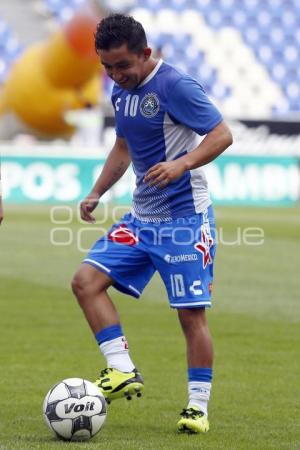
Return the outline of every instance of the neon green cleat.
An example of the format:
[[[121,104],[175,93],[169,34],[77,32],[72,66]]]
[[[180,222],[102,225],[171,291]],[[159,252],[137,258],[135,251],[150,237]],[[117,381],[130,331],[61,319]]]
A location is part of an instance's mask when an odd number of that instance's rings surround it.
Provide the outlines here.
[[[142,377],[139,372],[135,369],[131,372],[122,372],[116,369],[110,368],[106,368],[101,371],[99,379],[96,380],[95,383],[100,389],[105,397],[108,404],[115,399],[124,397],[130,401],[133,395],[137,395],[137,397],[141,397],[144,387],[144,383]]]
[[[183,410],[181,414],[182,418],[178,422],[177,426],[178,432],[185,433],[183,432],[190,433],[206,433],[209,429],[209,422],[206,415],[201,411],[195,407],[191,407]]]

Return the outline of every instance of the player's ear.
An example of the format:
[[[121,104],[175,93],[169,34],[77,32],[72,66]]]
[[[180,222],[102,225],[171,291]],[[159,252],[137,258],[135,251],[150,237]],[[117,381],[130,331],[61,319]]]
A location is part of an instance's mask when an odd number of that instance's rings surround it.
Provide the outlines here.
[[[150,47],[146,47],[143,52],[145,61],[147,61],[150,57],[152,53],[152,49]]]

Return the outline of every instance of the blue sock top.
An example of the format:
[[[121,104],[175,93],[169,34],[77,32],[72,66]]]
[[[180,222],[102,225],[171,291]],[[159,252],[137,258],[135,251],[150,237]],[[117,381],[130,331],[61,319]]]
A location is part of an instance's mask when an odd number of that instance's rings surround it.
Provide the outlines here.
[[[188,371],[188,381],[195,381],[206,382],[210,382],[212,381],[213,369],[211,368],[189,368]]]
[[[107,327],[96,333],[95,332],[95,337],[99,345],[107,341],[109,341],[117,338],[123,336],[123,332],[120,324],[117,324]]]

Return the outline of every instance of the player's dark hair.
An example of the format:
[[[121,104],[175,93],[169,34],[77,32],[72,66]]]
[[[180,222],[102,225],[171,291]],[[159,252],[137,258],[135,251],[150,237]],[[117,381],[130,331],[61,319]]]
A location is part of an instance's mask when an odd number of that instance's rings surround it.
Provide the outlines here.
[[[143,26],[131,16],[120,14],[112,14],[101,20],[97,27],[95,35],[95,47],[97,54],[99,50],[109,50],[113,48],[118,48],[124,44],[127,44],[128,50],[133,53],[141,54],[147,46],[147,38]]]

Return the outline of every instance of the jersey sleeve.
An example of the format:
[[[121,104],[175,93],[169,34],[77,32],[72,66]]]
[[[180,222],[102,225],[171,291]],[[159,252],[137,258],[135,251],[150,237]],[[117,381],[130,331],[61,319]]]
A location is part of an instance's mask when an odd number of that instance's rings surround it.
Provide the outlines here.
[[[116,86],[114,86],[111,97],[111,100],[114,111],[116,111],[116,103],[118,99],[117,90]],[[115,127],[116,135],[121,138],[124,138],[124,135],[117,121],[117,118],[115,113]]]
[[[168,112],[172,120],[173,120],[177,123],[181,123],[194,131],[200,135],[204,135],[208,133],[218,125],[223,119],[222,115],[206,95],[201,85],[191,78],[187,77],[181,77],[170,90],[168,98]]]

